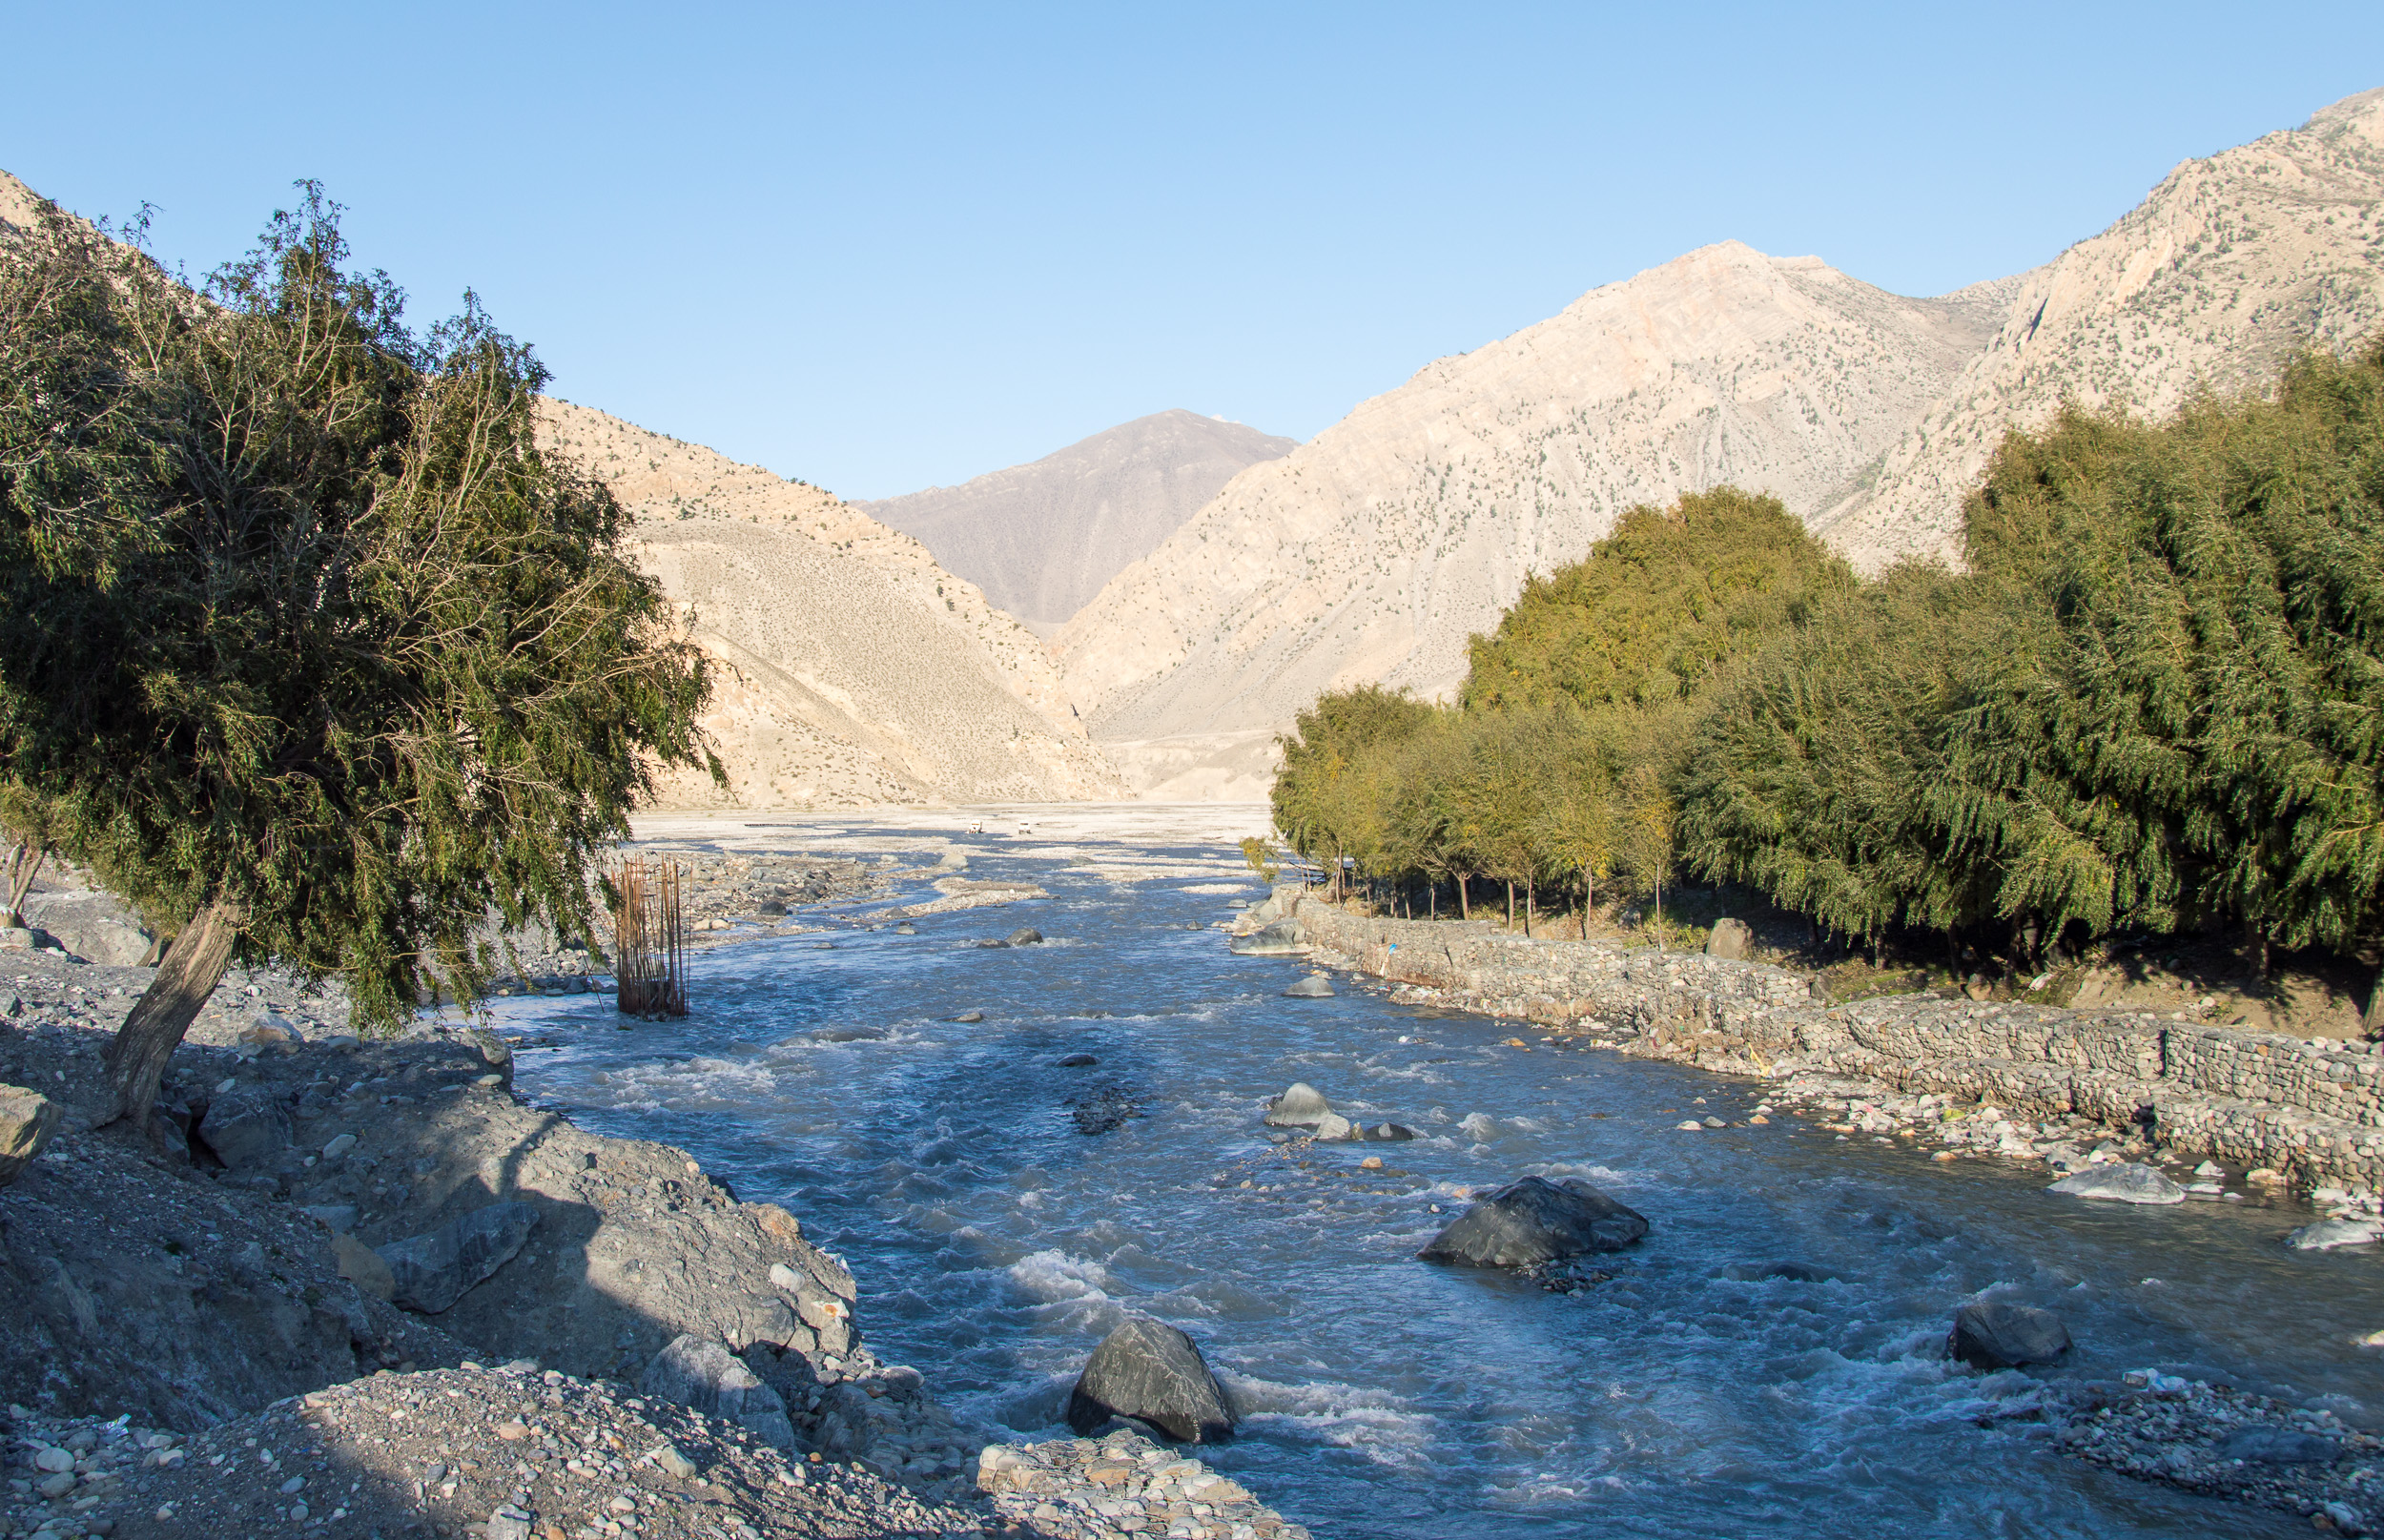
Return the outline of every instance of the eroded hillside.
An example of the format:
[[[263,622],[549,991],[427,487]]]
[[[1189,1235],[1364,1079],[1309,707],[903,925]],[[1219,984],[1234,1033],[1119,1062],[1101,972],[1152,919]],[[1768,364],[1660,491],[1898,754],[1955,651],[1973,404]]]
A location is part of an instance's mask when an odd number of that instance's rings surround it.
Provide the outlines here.
[[[1105,740],[1134,740],[1138,761],[1160,760],[1151,741],[1187,744],[1232,734],[1263,755],[1266,734],[1326,687],[1367,679],[1444,692],[1462,677],[1466,637],[1491,625],[1529,573],[1580,557],[1626,507],[1726,482],[1776,493],[1800,513],[1827,507],[1948,385],[2005,308],[1995,287],[1927,301],[1888,295],[1809,258],[1772,258],[1735,242],[1709,247],[1586,296],[1558,316],[1469,355],[1436,361],[1282,460],[1250,467],[1148,557],[1122,571],[1058,636],[1068,688]]]
[[[568,402],[546,401],[541,409],[551,445],[606,482],[636,516],[639,558],[663,583],[697,641],[723,665],[714,704],[704,719],[731,779],[725,798],[703,776],[673,776],[665,806],[850,805],[923,800],[1062,800],[1117,794],[1116,775],[1068,707],[1042,644],[969,584],[943,570],[915,540],[887,528],[820,489]]]
[[[1941,399],[1896,441],[1874,482],[1815,522],[1859,566],[1874,570],[1907,553],[1955,555],[1961,502],[2007,427],[2043,425],[2065,395],[2085,405],[2166,414],[2202,385],[2225,389],[2272,378],[2283,356],[2305,343],[2338,349],[2384,326],[2384,91],[2372,91],[2322,111],[2302,127],[2178,167],[2122,220],[2019,280],[1992,337]]]

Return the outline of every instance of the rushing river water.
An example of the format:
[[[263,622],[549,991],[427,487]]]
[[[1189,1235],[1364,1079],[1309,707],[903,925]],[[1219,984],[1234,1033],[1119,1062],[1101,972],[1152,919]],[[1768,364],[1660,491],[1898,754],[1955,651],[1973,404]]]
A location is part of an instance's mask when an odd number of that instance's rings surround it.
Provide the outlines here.
[[[2296,1215],[2231,1203],[2143,1209],[2049,1196],[2043,1173],[1839,1139],[1797,1120],[1691,1135],[1674,1126],[1690,1114],[1743,1119],[1760,1086],[1582,1048],[1506,1046],[1512,1025],[1394,1005],[1355,978],[1324,1001],[1280,998],[1304,964],[1230,956],[1214,923],[1243,902],[1192,868],[1135,881],[994,838],[963,838],[975,877],[1026,875],[1051,890],[1052,901],[921,918],[915,937],[858,928],[726,947],[696,962],[689,1019],[620,1033],[603,998],[501,1002],[503,1022],[552,1042],[519,1055],[519,1085],[597,1131],[683,1144],[749,1200],[779,1200],[853,1266],[867,1338],[882,1360],[914,1364],[959,1415],[1049,1437],[1084,1354],[1129,1310],[1174,1322],[1195,1336],[1246,1414],[1240,1440],[1204,1456],[1323,1536],[1654,1535],[2073,1536],[2310,1533],[2306,1525],[2132,1482],[2059,1456],[2039,1424],[1993,1420],[2032,1380],[1955,1370],[1941,1354],[1949,1312],[1980,1290],[2060,1311],[2080,1345],[2060,1373],[2101,1378],[2153,1365],[2324,1403],[2366,1424],[2379,1360],[2351,1341],[2384,1323],[2384,1268],[2363,1255],[2292,1255],[2275,1242]],[[1531,1173],[1583,1175],[1651,1218],[1649,1239],[1611,1261],[1612,1281],[1578,1297],[1413,1260],[1467,1190]],[[1264,1099],[1296,1078],[1316,1084],[1345,1112],[1417,1126],[1412,1144],[1324,1146],[1287,1158],[1258,1124]],[[1141,1115],[1097,1138],[1079,1132],[1068,1099],[1111,1087],[1140,1099]],[[965,943],[1032,923],[1055,939],[1043,947],[991,951]],[[1834,1274],[1820,1283],[1758,1277],[1783,1261]],[[1148,857],[1216,861],[1218,851],[1141,848]]]

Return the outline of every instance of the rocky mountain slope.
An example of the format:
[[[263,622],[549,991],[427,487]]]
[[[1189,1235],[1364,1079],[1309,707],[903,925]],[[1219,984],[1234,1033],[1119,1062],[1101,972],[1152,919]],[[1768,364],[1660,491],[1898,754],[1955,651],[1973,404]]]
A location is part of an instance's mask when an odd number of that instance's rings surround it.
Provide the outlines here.
[[[1436,361],[1284,458],[1249,468],[1148,557],[1120,572],[1058,636],[1067,687],[1104,738],[1141,742],[1127,754],[1152,758],[1150,740],[1242,733],[1245,755],[1323,688],[1366,679],[1442,692],[1462,678],[1467,635],[1490,625],[1529,573],[1578,557],[1628,506],[1728,481],[1776,493],[1800,511],[1827,507],[1952,381],[2005,307],[1997,286],[1931,300],[1900,298],[1808,258],[1774,258],[1730,241],[1592,292],[1557,317],[1469,355]]]
[[[2384,92],[2322,111],[2309,124],[2177,169],[2134,213],[2042,269],[1926,301],[1890,296],[1809,258],[1774,258],[1727,242],[1588,294],[1559,316],[1474,353],[1435,362],[1284,459],[1248,469],[1152,553],[1122,571],[1057,637],[1065,686],[1113,756],[1140,785],[1260,789],[1273,734],[1324,688],[1372,680],[1441,694],[1462,679],[1467,636],[1490,626],[1529,573],[1579,557],[1626,506],[1727,482],[1775,493],[1864,568],[1952,553],[1961,500],[2005,427],[2042,422],[2065,397],[2162,412],[2197,387],[2260,380],[2304,340],[2337,347],[2384,324]]]
[[[2270,379],[2287,353],[2308,342],[2339,349],[2384,326],[2384,89],[2354,96],[2316,113],[2307,124],[2176,168],[2138,207],[2107,230],[2017,281],[1994,336],[1938,401],[1898,438],[1871,484],[1820,515],[1816,525],[1860,565],[1873,569],[1908,553],[1954,555],[1961,501],[2007,426],[2042,424],[2066,396],[2086,404],[2165,414],[2202,385],[2224,389]]]
[[[941,565],[979,585],[990,601],[1046,636],[1083,606],[1114,573],[1151,551],[1244,467],[1289,454],[1296,441],[1177,408],[1148,416],[1093,436],[1031,463],[993,472],[963,483],[854,505],[864,513],[924,543]]]
[[[565,401],[543,404],[548,444],[607,482],[636,516],[640,559],[663,583],[699,644],[724,665],[706,726],[730,776],[726,798],[699,774],[671,777],[663,807],[850,805],[892,801],[1064,800],[1116,794],[1117,778],[1070,708],[1042,644],[970,585],[939,567],[924,547],[816,488]]]

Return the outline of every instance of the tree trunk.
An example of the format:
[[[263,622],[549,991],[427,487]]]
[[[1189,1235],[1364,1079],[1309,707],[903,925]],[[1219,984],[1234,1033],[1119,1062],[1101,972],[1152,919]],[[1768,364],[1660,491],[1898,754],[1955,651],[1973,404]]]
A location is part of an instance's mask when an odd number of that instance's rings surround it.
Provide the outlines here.
[[[186,1032],[221,979],[245,915],[236,904],[220,897],[205,909],[179,934],[154,979],[134,1006],[103,1055],[115,1100],[103,1123],[130,1119],[137,1129],[146,1129],[164,1071]]]
[[[1515,917],[1513,885],[1512,880],[1507,880],[1505,884],[1506,914],[1506,925],[1508,930],[1512,931]]]
[[[1461,919],[1469,921],[1469,876],[1464,873],[1458,873],[1457,877],[1457,892],[1460,902]]]
[[[2375,981],[2372,986],[2371,995],[2363,1016],[2363,1032],[2372,1040],[2384,1034],[2384,966],[2379,966]]]
[[[1525,934],[1528,939],[1532,934],[1534,896],[1534,887],[1531,879],[1527,878],[1526,884],[1525,923]]]

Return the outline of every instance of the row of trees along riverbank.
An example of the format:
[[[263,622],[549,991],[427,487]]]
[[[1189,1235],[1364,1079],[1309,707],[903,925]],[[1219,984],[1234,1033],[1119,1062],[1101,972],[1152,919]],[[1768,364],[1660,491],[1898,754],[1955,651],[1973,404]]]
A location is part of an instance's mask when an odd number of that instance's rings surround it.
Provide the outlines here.
[[[1910,563],[1864,583],[1774,500],[1726,488],[1629,512],[1583,561],[1530,582],[1494,632],[1474,637],[1460,700],[1447,708],[1370,686],[1328,693],[1297,718],[1271,797],[1277,831],[1302,853],[1414,914],[1470,908],[1473,882],[1487,878],[1531,908],[1552,887],[1585,904],[1617,886],[1643,899],[1659,923],[1665,885],[1684,878],[1743,885],[1848,941],[2034,963],[2112,934],[2228,930],[2267,968],[2271,948],[2366,955],[2378,941],[2384,818],[2384,343],[2346,359],[2312,353],[2291,362],[2271,391],[2199,399],[2164,422],[2068,409],[2041,432],[2008,435],[1964,508],[1964,570]]]
[[[234,956],[346,977],[360,1026],[399,1020],[432,983],[468,1001],[496,962],[475,934],[493,914],[508,930],[541,919],[562,935],[592,936],[590,869],[649,790],[652,766],[707,758],[694,720],[709,688],[703,658],[675,633],[668,601],[623,552],[625,514],[609,492],[539,452],[531,414],[545,371],[469,299],[457,318],[418,334],[386,275],[351,272],[334,206],[310,186],[298,211],[275,216],[257,250],[193,286],[161,270],[139,247],[48,210],[38,228],[0,237],[0,822],[19,841],[83,864],[176,939],[107,1054],[120,1118],[145,1128],[166,1061]]]

